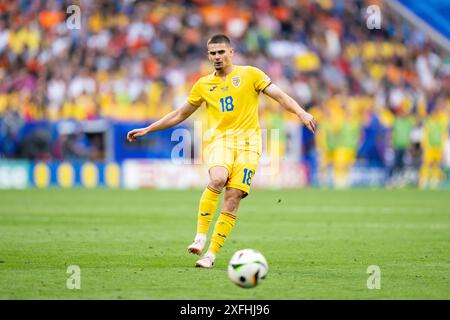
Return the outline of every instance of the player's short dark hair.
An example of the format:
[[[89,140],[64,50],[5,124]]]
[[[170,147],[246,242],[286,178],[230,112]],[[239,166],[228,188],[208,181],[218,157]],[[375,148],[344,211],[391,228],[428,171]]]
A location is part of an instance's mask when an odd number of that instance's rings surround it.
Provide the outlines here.
[[[207,45],[212,44],[210,43],[216,44],[221,43],[225,43],[226,45],[231,46],[231,42],[230,40],[226,35],[222,34],[217,34],[215,35],[214,35],[207,41]]]

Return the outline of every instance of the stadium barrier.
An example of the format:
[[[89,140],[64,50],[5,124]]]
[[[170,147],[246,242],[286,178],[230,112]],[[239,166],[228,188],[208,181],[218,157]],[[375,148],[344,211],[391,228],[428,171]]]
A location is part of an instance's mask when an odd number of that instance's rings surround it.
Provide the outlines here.
[[[208,177],[206,164],[181,164],[165,159],[129,159],[122,162],[62,161],[41,162],[22,160],[0,160],[0,189],[46,188],[50,187],[73,188],[97,188],[95,187],[132,189],[145,188],[168,189],[203,188],[207,183]],[[262,158],[257,171],[251,182],[252,187],[261,188],[298,188],[318,185],[318,173],[311,171],[307,165],[294,162],[282,161],[275,166],[269,161]],[[350,182],[348,187],[384,187],[388,177],[386,168],[378,167],[371,167],[358,164],[353,167],[349,175]],[[405,170],[405,186],[414,186],[417,178],[417,172],[410,170]],[[450,170],[446,169],[447,179],[441,183],[440,188],[450,188]],[[334,172],[330,171],[327,175],[329,180],[326,186],[333,187],[331,180]]]
[[[76,187],[83,187],[87,188],[102,187],[116,188],[121,187],[129,189],[144,188],[179,188],[177,189],[203,187],[207,184],[207,168],[204,164],[200,165],[190,164],[177,164],[169,160],[125,160],[121,164],[113,162],[65,161],[38,162],[22,160],[0,160],[0,189],[22,189],[32,187],[40,188],[55,187],[69,188]],[[267,188],[286,188],[303,187],[308,185],[307,171],[305,167],[296,163],[281,163],[276,168],[269,162],[262,161],[258,170],[259,172],[252,181],[252,186]]]
[[[176,164],[169,160],[125,160],[122,167],[123,187],[133,189],[145,187],[160,188],[199,188],[204,187],[208,184],[207,165],[190,165]],[[252,187],[271,188],[288,188],[303,187],[308,185],[308,181],[306,167],[297,163],[290,163],[284,162],[275,167],[270,162],[262,160],[251,183]]]
[[[16,160],[2,160],[0,163],[0,188],[5,189],[21,189],[31,187],[41,188],[54,187],[60,187],[64,188],[79,187],[91,188],[98,187],[105,187],[116,188],[121,186],[121,168],[117,163],[111,162],[107,163],[83,161],[70,161],[39,162]]]

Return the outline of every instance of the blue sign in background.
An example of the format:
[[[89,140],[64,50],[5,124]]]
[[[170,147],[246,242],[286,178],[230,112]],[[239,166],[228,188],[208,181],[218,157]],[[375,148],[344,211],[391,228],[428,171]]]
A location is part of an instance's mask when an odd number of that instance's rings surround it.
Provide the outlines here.
[[[171,137],[173,132],[178,129],[189,129],[187,125],[178,126],[165,130],[154,132],[138,139],[132,143],[128,142],[126,138],[128,132],[136,128],[148,127],[149,123],[116,123],[112,125],[113,133],[113,160],[119,163],[128,158],[141,159],[170,159],[173,147],[181,142],[182,140],[171,141]],[[186,155],[178,155],[182,157]]]

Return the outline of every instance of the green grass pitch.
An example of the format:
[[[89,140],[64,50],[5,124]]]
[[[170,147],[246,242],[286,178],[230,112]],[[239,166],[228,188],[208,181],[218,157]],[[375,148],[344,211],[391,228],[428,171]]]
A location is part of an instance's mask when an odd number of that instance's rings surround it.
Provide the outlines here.
[[[209,270],[194,268],[196,257],[187,253],[186,248],[191,242],[195,233],[196,213],[201,190],[174,191],[140,190],[74,189],[70,190],[56,189],[40,190],[30,189],[21,191],[0,191],[0,299],[450,299],[450,191],[390,190],[361,189],[342,191],[310,189],[288,190],[253,190],[251,195],[241,203],[237,223],[216,261],[215,269]],[[269,264],[269,275],[257,288],[241,289],[228,280],[226,267],[233,252],[245,248],[259,249],[266,257]],[[68,265],[78,265],[81,269],[81,290],[66,289]],[[367,289],[368,265],[378,265],[381,271],[381,289]]]

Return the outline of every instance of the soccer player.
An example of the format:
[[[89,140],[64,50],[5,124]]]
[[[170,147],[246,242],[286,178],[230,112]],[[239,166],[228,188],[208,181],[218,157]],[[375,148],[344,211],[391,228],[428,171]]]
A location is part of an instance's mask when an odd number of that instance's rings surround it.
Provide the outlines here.
[[[350,172],[356,160],[357,151],[361,134],[361,126],[356,114],[354,114],[348,107],[344,107],[344,118],[340,119],[341,120],[338,127],[335,146],[333,162],[334,166],[334,186],[338,188],[345,188],[349,187],[351,183],[350,178]]]
[[[268,76],[256,67],[232,65],[234,50],[227,35],[218,34],[207,40],[207,52],[209,61],[213,64],[215,71],[199,79],[194,85],[185,104],[147,127],[132,130],[126,135],[129,142],[149,133],[169,128],[183,122],[204,103],[206,107],[210,137],[208,152],[209,183],[201,195],[197,217],[197,233],[192,244],[187,247],[189,252],[201,256],[207,241],[207,234],[217,208],[221,191],[225,189],[222,207],[213,231],[211,242],[205,255],[196,262],[196,267],[211,268],[220,249],[234,226],[240,201],[249,194],[251,180],[256,171],[261,151],[261,141],[258,114],[258,94],[262,92],[276,100],[285,109],[297,115],[302,123],[315,133],[315,121],[312,115],[307,112],[270,80]]]
[[[402,107],[400,107],[394,120],[392,126],[391,144],[394,151],[394,162],[389,173],[389,185],[396,187],[401,187],[404,183],[404,171],[406,163],[405,162],[405,156],[411,148],[411,132],[413,131],[415,124],[414,118]]]
[[[419,175],[419,187],[422,188],[428,188],[426,187],[436,188],[443,179],[444,177],[444,173],[441,168],[442,164],[445,145],[448,135],[448,116],[444,107],[444,102],[441,98],[436,106],[424,123],[423,141],[422,139],[423,157],[423,161]]]
[[[333,161],[335,158],[334,154],[336,148],[337,132],[336,117],[333,117],[330,110],[325,106],[321,106],[321,112],[318,116],[320,124],[320,129],[317,134],[316,139],[316,146],[319,156],[319,185],[326,188],[334,186],[334,182],[329,178],[335,176],[329,171],[333,171]]]

